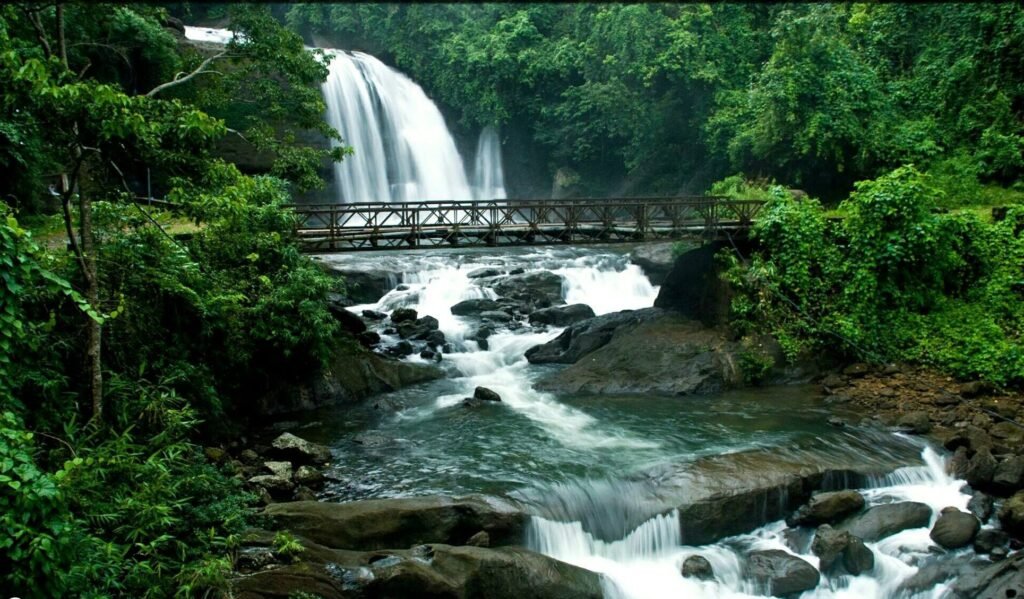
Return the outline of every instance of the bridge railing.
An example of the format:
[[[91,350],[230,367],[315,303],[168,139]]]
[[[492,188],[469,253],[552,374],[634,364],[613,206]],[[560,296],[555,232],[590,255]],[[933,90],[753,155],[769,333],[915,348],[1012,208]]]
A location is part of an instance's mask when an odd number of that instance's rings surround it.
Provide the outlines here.
[[[471,243],[494,245],[522,243],[586,242],[677,237],[685,233],[712,235],[720,228],[744,228],[749,226],[763,202],[708,196],[665,197],[538,199],[515,199],[480,201],[427,201],[417,202],[293,205],[300,235],[307,239],[316,239],[319,246],[329,248],[361,249],[365,246],[376,248],[383,242],[389,247]]]

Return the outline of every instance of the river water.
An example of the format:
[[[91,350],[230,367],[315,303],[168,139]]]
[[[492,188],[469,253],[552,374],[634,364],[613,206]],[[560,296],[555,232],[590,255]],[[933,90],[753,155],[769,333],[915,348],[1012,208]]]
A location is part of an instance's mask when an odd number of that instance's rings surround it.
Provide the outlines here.
[[[870,504],[909,500],[930,504],[936,516],[947,505],[964,509],[969,497],[959,491],[964,484],[945,475],[944,458],[916,438],[855,427],[840,429],[825,424],[830,413],[814,387],[801,386],[743,390],[712,397],[557,396],[534,389],[536,380],[562,366],[529,365],[523,354],[529,347],[555,338],[562,329],[497,329],[483,351],[471,337],[480,321],[452,315],[449,308],[463,299],[495,297],[494,291],[466,275],[478,268],[546,270],[563,276],[562,294],[568,303],[585,302],[598,314],[652,306],[658,291],[621,249],[492,249],[330,257],[347,265],[388,265],[396,270],[395,288],[375,303],[351,308],[390,312],[402,306],[435,317],[453,348],[440,362],[449,375],[444,379],[402,390],[360,408],[321,412],[309,434],[334,446],[338,466],[323,498],[336,501],[429,494],[503,493],[526,503],[534,512],[527,541],[533,550],[602,573],[606,597],[740,598],[765,595],[743,575],[744,553],[756,549],[784,549],[817,566],[819,560],[809,551],[810,538],[787,542],[783,521],[707,546],[685,546],[674,506],[683,495],[723,481],[708,479],[706,465],[730,454],[804,463],[885,464],[896,471],[875,481],[864,493]],[[826,577],[802,598],[846,598],[942,597],[944,584],[913,594],[899,588],[928,561],[955,558],[956,553],[936,557],[930,550],[929,527],[906,531],[869,545],[876,555],[876,567],[865,575]],[[711,561],[718,579],[704,582],[679,576],[681,561],[697,552]],[[470,408],[461,403],[479,385],[501,394],[501,404]],[[757,473],[721,470],[711,470],[740,480]],[[384,345],[398,340],[385,335]]]

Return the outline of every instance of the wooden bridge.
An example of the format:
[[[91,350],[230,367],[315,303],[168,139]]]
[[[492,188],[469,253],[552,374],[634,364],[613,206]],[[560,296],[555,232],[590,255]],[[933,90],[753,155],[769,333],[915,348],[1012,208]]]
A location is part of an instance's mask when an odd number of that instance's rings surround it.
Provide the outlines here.
[[[305,251],[313,253],[328,252],[390,250],[438,247],[455,247],[614,243],[680,239],[688,237],[711,239],[746,232],[764,202],[702,196],[674,197],[594,198],[555,200],[533,200],[515,199],[484,201],[453,201],[291,205],[298,219],[298,233]]]

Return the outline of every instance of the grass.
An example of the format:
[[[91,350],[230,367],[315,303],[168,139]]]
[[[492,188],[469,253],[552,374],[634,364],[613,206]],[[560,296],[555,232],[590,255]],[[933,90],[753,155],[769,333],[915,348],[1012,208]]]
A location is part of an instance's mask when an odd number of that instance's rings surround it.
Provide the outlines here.
[[[61,249],[67,244],[67,238],[62,214],[43,215],[39,214],[20,216],[18,220],[20,225],[31,232],[36,242],[49,249]],[[187,217],[162,210],[150,208],[144,208],[153,219],[157,223],[171,236],[193,234],[201,229],[201,225],[197,225]],[[72,214],[73,225],[77,228],[77,213]]]

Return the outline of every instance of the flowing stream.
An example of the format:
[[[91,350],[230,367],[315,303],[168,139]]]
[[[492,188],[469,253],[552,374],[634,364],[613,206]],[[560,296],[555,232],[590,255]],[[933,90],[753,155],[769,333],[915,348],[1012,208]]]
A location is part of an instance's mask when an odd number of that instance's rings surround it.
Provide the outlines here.
[[[870,504],[917,500],[933,507],[933,521],[945,506],[965,507],[969,497],[959,491],[963,484],[946,476],[942,457],[917,439],[871,429],[837,429],[824,424],[830,412],[810,387],[792,387],[741,391],[710,398],[602,397],[561,397],[536,390],[535,380],[559,367],[530,365],[524,357],[525,349],[556,337],[562,329],[497,329],[484,351],[472,338],[479,320],[452,315],[449,308],[463,299],[496,297],[493,289],[466,275],[479,268],[555,272],[563,278],[562,295],[569,302],[586,302],[599,314],[651,306],[658,290],[621,251],[565,248],[495,252],[467,250],[368,256],[324,257],[349,264],[360,261],[401,271],[394,288],[376,303],[352,307],[389,312],[404,306],[435,317],[452,346],[441,362],[449,377],[394,393],[382,404],[341,415],[319,414],[318,434],[344,458],[325,497],[333,500],[479,492],[511,495],[534,509],[527,544],[539,552],[603,574],[605,596],[633,598],[683,597],[723,599],[764,596],[764,591],[744,576],[744,555],[750,550],[781,549],[819,565],[810,548],[811,536],[790,539],[781,520],[708,546],[687,546],[673,502],[712,481],[698,469],[703,462],[738,453],[756,455],[758,459],[888,465],[893,474],[875,479],[863,493]],[[800,596],[804,599],[939,598],[947,587],[940,585],[914,593],[901,586],[929,561],[954,558],[958,553],[935,557],[928,527],[905,531],[868,545],[876,555],[876,567],[866,575],[824,577],[817,588]],[[717,580],[702,581],[680,577],[680,565],[688,556],[699,553],[713,564]],[[502,404],[473,409],[461,403],[479,385],[500,393]],[[756,472],[712,470],[713,475],[742,481]],[[399,340],[385,335],[384,345]]]

